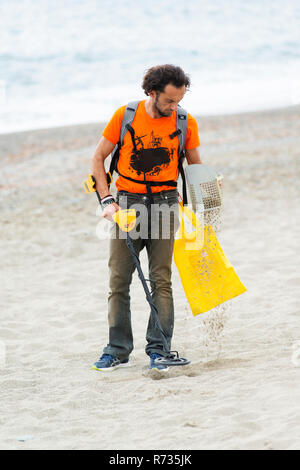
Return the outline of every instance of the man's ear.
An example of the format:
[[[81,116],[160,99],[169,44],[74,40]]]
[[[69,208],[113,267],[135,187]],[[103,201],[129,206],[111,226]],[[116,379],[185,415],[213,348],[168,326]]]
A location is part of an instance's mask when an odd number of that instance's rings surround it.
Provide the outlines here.
[[[149,92],[148,95],[150,98],[155,99],[156,97],[156,91],[153,91],[153,90]]]

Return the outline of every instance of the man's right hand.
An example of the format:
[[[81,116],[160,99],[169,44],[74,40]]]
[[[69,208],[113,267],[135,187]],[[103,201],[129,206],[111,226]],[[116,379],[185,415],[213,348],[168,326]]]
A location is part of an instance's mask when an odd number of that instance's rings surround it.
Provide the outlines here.
[[[112,222],[114,221],[113,219],[113,215],[122,208],[116,203],[112,203],[105,207],[104,211],[103,212],[103,217]]]

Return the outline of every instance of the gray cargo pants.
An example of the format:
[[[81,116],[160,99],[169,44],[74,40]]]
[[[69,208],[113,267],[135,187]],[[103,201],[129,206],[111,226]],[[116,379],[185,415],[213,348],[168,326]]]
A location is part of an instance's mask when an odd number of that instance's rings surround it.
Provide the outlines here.
[[[149,203],[149,198],[146,194],[128,193],[124,191],[118,192],[116,201],[122,209],[134,207],[137,211],[137,228],[135,232],[129,232],[137,255],[146,247],[148,258],[149,275],[143,271],[145,278],[151,280],[152,299],[159,313],[159,318],[170,348],[174,325],[174,309],[171,282],[171,268],[175,234],[179,224],[178,209],[178,198],[177,189],[153,194],[154,205]],[[133,349],[133,338],[131,322],[130,295],[130,286],[135,266],[133,258],[126,244],[126,234],[120,231],[118,225],[114,224],[110,240],[109,270],[110,274],[108,304],[109,342],[102,352],[118,357],[122,360],[128,358]],[[146,336],[147,344],[145,349],[147,354],[154,353],[163,353],[163,345],[160,331],[156,328],[150,313]],[[146,300],[145,295],[141,300],[141,312],[151,308]]]

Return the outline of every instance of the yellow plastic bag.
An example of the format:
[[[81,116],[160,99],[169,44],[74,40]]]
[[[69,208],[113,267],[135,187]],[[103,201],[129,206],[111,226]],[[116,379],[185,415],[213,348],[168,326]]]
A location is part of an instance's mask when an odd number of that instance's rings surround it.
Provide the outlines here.
[[[178,239],[175,240],[174,249],[174,260],[179,272],[182,284],[191,309],[194,316],[208,311],[224,302],[244,293],[247,290],[241,282],[229,260],[226,257],[211,226],[202,227],[200,219],[187,207],[179,203],[181,221],[178,234]],[[187,233],[183,215],[188,219],[195,229],[192,233]]]

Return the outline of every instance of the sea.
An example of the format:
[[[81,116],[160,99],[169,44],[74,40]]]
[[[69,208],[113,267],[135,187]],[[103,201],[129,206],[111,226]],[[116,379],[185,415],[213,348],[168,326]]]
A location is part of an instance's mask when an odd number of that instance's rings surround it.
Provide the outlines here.
[[[38,0],[0,0],[0,133],[104,121],[110,118],[115,109],[132,100],[145,98],[141,85],[144,72],[153,65],[170,63],[181,66],[191,79],[191,87],[181,103],[191,114],[199,116],[227,114],[278,108],[300,103],[300,0],[294,0]]]

